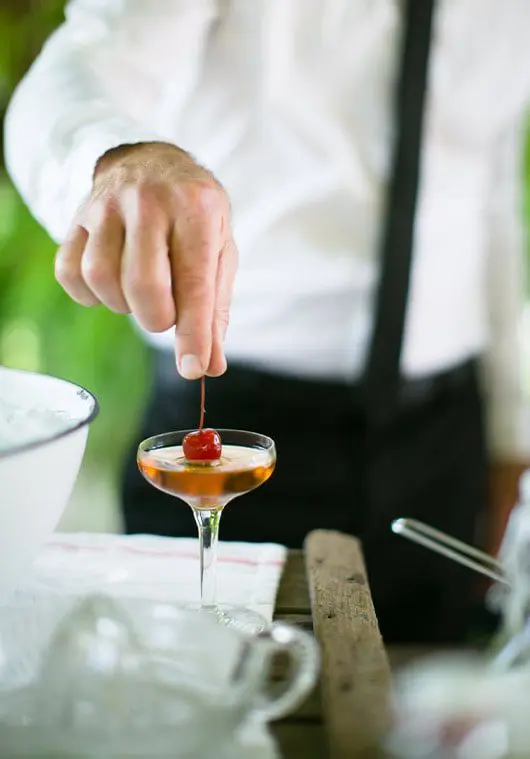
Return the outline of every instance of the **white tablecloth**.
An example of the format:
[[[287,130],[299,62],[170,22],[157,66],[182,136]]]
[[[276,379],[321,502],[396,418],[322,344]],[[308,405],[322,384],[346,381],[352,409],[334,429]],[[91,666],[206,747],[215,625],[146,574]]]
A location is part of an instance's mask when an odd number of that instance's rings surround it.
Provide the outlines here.
[[[70,594],[78,596],[97,591],[119,596],[139,597],[178,602],[195,602],[199,600],[199,562],[198,539],[175,539],[152,536],[131,536],[81,533],[71,534],[56,533],[44,547],[26,578],[0,606],[4,607],[10,603],[29,602],[54,594]],[[287,554],[283,546],[272,544],[231,543],[221,542],[219,546],[218,575],[218,602],[246,606],[259,612],[268,619],[272,618],[279,582]],[[250,726],[232,759],[274,759],[277,755],[276,748],[267,730],[259,726]]]

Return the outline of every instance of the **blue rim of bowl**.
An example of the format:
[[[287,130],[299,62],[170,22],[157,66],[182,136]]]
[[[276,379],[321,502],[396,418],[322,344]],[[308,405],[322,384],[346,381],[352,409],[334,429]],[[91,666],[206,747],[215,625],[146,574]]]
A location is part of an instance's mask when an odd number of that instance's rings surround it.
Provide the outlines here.
[[[90,424],[99,414],[100,408],[99,402],[94,394],[79,384],[63,378],[32,371],[2,366],[0,369],[21,373],[28,375],[35,376],[46,377],[50,379],[55,379],[77,389],[77,394],[81,396],[85,395],[93,401],[93,408],[89,415],[84,419],[75,424],[44,438],[40,438],[14,447],[4,451],[0,450],[0,460],[34,449],[63,438],[79,430],[85,426]]]

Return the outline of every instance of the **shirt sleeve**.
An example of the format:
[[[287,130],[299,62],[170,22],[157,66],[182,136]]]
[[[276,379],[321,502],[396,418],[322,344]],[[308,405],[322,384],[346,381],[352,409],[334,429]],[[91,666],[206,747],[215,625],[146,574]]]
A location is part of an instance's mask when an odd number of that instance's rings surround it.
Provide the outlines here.
[[[488,253],[486,270],[489,335],[489,345],[483,362],[484,382],[487,404],[487,423],[491,457],[496,460],[530,459],[530,418],[529,399],[525,389],[524,344],[523,333],[527,278],[527,249],[524,220],[525,144],[526,130],[519,124],[503,137],[495,156],[488,208]]]
[[[172,141],[165,132],[174,133],[179,107],[194,84],[201,65],[208,33],[216,14],[216,4],[211,0],[71,0],[66,7],[65,21],[48,40],[40,54],[16,90],[8,108],[5,125],[5,156],[7,171],[33,214],[57,242],[63,239],[77,210],[90,191],[92,176],[98,158],[106,151],[121,144],[158,140]],[[171,87],[172,114],[163,114],[164,93]]]

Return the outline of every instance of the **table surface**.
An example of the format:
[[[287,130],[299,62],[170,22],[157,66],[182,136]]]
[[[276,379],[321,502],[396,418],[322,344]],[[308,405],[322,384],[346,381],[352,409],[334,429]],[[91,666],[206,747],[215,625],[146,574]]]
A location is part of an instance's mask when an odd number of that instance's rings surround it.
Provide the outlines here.
[[[275,618],[290,622],[313,632],[319,643],[321,652],[321,674],[316,689],[298,711],[272,726],[284,759],[343,759],[361,756],[365,759],[382,756],[377,744],[388,723],[391,665],[380,635],[368,585],[361,546],[355,538],[334,532],[319,530],[309,535],[303,551],[291,551],[282,579],[276,603]],[[281,680],[282,672],[275,674]]]

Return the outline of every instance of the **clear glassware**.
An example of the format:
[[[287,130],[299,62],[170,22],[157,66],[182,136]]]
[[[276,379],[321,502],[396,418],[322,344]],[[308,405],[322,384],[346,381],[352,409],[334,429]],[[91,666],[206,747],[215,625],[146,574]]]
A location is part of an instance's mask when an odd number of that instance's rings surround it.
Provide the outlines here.
[[[267,621],[256,612],[244,608],[217,605],[217,551],[220,519],[224,507],[236,497],[255,489],[267,481],[275,469],[276,453],[274,441],[265,435],[247,431],[219,429],[222,442],[222,454],[219,461],[205,463],[188,461],[184,456],[182,446],[185,437],[191,430],[169,432],[150,437],[139,444],[137,459],[139,468],[144,477],[155,487],[183,501],[191,508],[198,528],[200,551],[200,610],[215,615],[220,622],[231,625],[250,633],[256,633],[266,628]]]
[[[528,717],[530,702],[530,669],[526,662],[520,663],[510,654],[523,652],[519,643],[512,653],[507,649],[501,660],[482,654],[469,652],[438,654],[416,660],[394,675],[394,711],[392,723],[385,745],[385,756],[394,759],[526,759],[530,756],[530,724]]]
[[[106,596],[89,596],[75,602],[69,597],[51,597],[5,609],[0,615],[0,742],[2,759],[100,759],[107,756],[117,759],[196,759],[208,756],[230,759],[276,756],[265,724],[295,710],[315,685],[319,663],[318,647],[312,636],[288,624],[275,622],[262,634],[251,638],[237,629],[216,624],[213,617],[149,599],[117,599]],[[280,689],[270,687],[275,658],[279,655],[289,661],[288,675]]]

